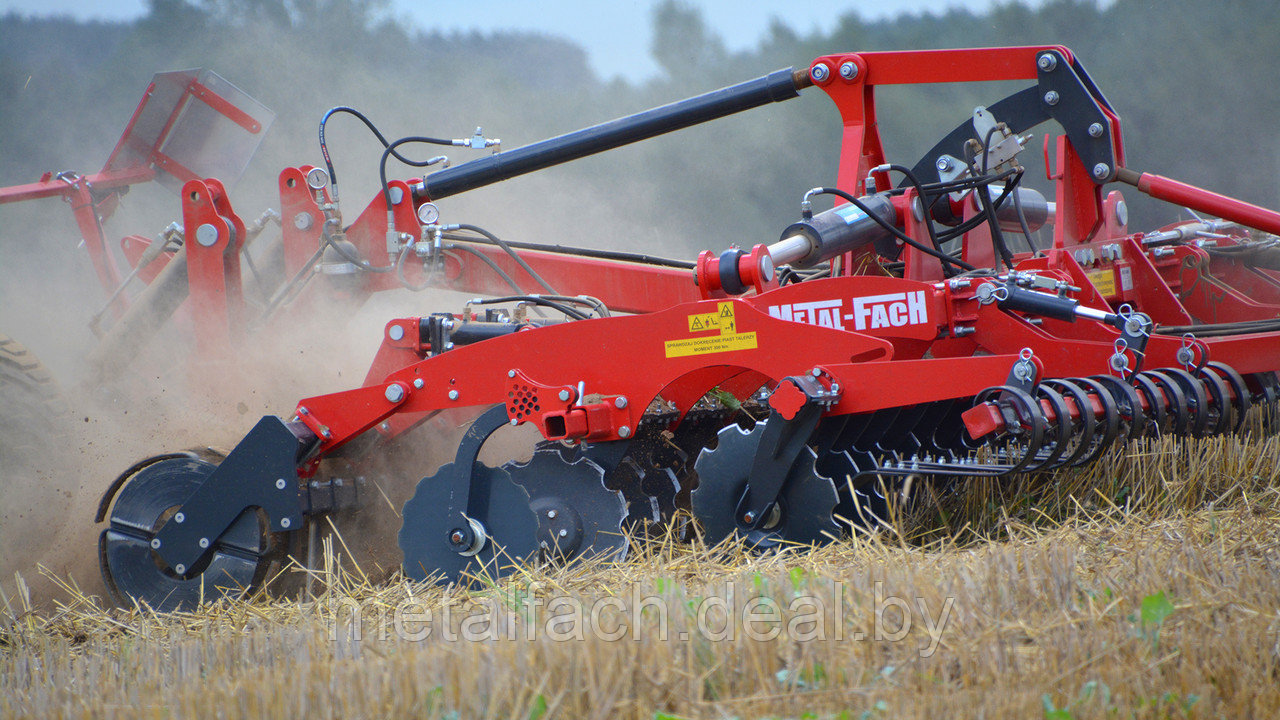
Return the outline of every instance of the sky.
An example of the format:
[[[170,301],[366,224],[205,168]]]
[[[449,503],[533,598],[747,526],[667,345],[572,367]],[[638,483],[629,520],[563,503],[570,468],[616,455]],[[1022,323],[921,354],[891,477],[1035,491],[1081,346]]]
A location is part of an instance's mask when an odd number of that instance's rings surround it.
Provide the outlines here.
[[[535,31],[567,38],[586,50],[590,64],[603,79],[621,78],[639,82],[657,75],[658,68],[649,55],[652,8],[658,0],[391,0],[391,16],[404,19],[423,30],[492,32],[499,30]],[[877,0],[817,2],[790,0],[685,0],[688,5],[699,8],[708,27],[721,37],[730,51],[752,48],[767,32],[773,18],[778,18],[800,34],[807,34],[853,9],[865,19],[878,19],[904,13],[936,12],[959,6],[978,12],[1005,0]],[[0,0],[0,15],[11,11],[30,16],[70,15],[79,19],[131,20],[146,14],[146,0]]]

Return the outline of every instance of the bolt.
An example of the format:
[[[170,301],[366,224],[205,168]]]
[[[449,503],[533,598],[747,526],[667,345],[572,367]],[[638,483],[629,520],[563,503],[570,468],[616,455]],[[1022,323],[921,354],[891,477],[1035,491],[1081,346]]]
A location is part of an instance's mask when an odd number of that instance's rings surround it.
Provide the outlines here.
[[[1088,132],[1091,137],[1098,138],[1103,135],[1104,129],[1101,123],[1094,122],[1088,128]]]
[[[212,246],[218,241],[218,230],[211,224],[206,223],[199,226],[196,231],[196,240],[201,246],[208,247]]]
[[[566,537],[568,533],[567,529],[561,529],[558,534],[560,538],[561,537]]]
[[[150,545],[152,549],[159,549],[161,546],[161,542],[158,538],[154,538],[150,541]]]
[[[280,478],[276,481],[275,485],[278,490],[284,490],[287,486],[287,482],[284,478]]]
[[[210,544],[208,538],[202,538],[198,542],[199,547],[203,549],[208,548]]]
[[[628,401],[625,396],[619,396],[614,400],[615,407],[619,409],[623,409],[627,407]]]
[[[310,414],[309,409],[304,406],[298,408],[298,414],[301,416],[305,416]]]
[[[558,396],[561,401],[567,401],[571,398],[571,393],[566,389],[562,389],[559,393]]]
[[[953,163],[951,159],[947,157],[939,157],[935,164],[936,167],[939,172],[947,172],[951,170],[953,166]]]
[[[1093,174],[1095,178],[1102,179],[1106,177],[1110,172],[1110,166],[1105,163],[1098,163],[1093,168]]]
[[[291,525],[291,519],[286,517],[280,520],[280,524],[282,528],[288,529]]]
[[[454,545],[461,545],[465,539],[464,533],[459,529],[454,529],[450,535],[450,542]]]
[[[508,371],[508,377],[511,378],[515,378],[516,376],[516,371],[513,369]]]
[[[825,82],[828,78],[829,74],[829,70],[826,65],[820,63],[811,68],[810,75],[814,82],[819,83]]]
[[[548,510],[547,513],[547,517],[550,519],[555,519],[557,516],[557,511],[553,509],[554,510]]]
[[[455,345],[453,342],[447,342],[445,345],[445,350],[450,350],[454,349]]]
[[[1117,222],[1121,225],[1127,225],[1128,217],[1127,205],[1123,202],[1118,202],[1115,208],[1115,215]]]
[[[326,439],[332,439],[332,433],[329,427],[325,426],[321,426],[321,435]]]
[[[618,432],[618,436],[624,439],[631,435],[631,429],[627,426],[623,426],[619,428]]]
[[[380,424],[379,429],[385,432],[389,432],[391,429],[389,422],[384,422]]]
[[[174,516],[174,521],[180,524],[185,521],[185,515],[181,512],[177,512]]]
[[[417,389],[422,389],[425,384],[424,380],[422,378],[418,378],[413,381],[413,386]]]
[[[453,389],[449,391],[448,396],[450,400],[457,400],[460,395],[459,390]]]
[[[302,212],[296,215],[293,221],[295,228],[301,231],[310,230],[314,223],[314,218],[310,213]]]
[[[846,61],[841,64],[839,70],[841,77],[847,80],[852,80],[857,78],[859,72],[857,64],[852,61]]]
[[[405,331],[403,327],[399,325],[393,325],[388,330],[388,337],[394,341],[399,341],[403,339],[405,335]]]
[[[390,190],[390,197],[392,205],[397,205],[401,203],[403,199],[403,190],[399,187],[392,187]]]
[[[1051,90],[1044,95],[1044,102],[1049,105],[1055,105],[1060,101],[1060,96],[1058,92]]]
[[[520,422],[518,419],[512,418],[508,423],[512,426],[517,426]]]
[[[186,570],[186,566],[183,564],[177,564],[174,568],[177,574],[181,575],[185,574]]]
[[[1043,53],[1037,59],[1037,66],[1042,70],[1046,72],[1051,72],[1057,67],[1057,58],[1053,55],[1049,53]]]
[[[821,369],[817,367],[811,368],[810,374],[814,377],[820,377],[822,373]]]
[[[404,388],[397,383],[389,383],[384,390],[384,395],[387,400],[392,403],[399,403],[404,399],[405,393]]]
[[[749,525],[755,522],[756,517],[753,512],[748,511],[744,514],[743,519],[744,523]]]

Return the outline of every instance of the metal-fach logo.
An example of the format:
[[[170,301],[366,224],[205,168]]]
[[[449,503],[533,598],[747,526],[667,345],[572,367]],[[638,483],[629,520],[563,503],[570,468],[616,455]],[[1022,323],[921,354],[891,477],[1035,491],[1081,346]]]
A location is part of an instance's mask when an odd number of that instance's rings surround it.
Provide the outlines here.
[[[845,330],[847,322],[851,322],[853,330],[860,331],[900,327],[929,323],[925,291],[891,293],[853,298],[849,302],[849,312],[845,312],[846,306],[843,300],[824,300],[774,305],[768,306],[768,313],[774,318]]]

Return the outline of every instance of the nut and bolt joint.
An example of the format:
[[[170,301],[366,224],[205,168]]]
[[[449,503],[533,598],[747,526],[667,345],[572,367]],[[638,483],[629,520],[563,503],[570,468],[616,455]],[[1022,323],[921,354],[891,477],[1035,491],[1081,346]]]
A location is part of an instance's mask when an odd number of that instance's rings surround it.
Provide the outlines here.
[[[1056,69],[1058,61],[1054,55],[1049,53],[1043,53],[1037,57],[1037,66],[1043,71],[1050,72]]]
[[[951,159],[947,157],[939,157],[935,164],[936,169],[940,172],[946,172],[951,170],[953,166]]]
[[[279,490],[284,490],[287,486],[287,481],[283,478],[279,478],[275,483],[275,487]]]
[[[1110,166],[1105,163],[1098,163],[1093,168],[1093,174],[1096,179],[1105,179],[1109,174],[1111,169]]]
[[[448,396],[450,400],[457,400],[460,396],[459,390],[453,389],[449,391]]]
[[[619,428],[618,433],[619,437],[625,439],[631,436],[631,429],[627,426],[624,425]]]
[[[559,400],[567,402],[572,396],[568,389],[562,389],[558,394]]]
[[[174,516],[174,521],[179,524],[183,523],[185,520],[185,514],[181,512],[177,512]]]
[[[820,63],[813,66],[810,71],[810,75],[814,82],[821,83],[825,82],[829,77],[829,69],[824,63]]]
[[[842,63],[839,68],[839,72],[841,77],[847,80],[853,80],[858,77],[859,71],[857,64],[850,60]]]
[[[1060,99],[1060,94],[1056,91],[1051,90],[1044,94],[1044,102],[1049,105],[1056,105]]]
[[[386,400],[392,403],[399,403],[405,398],[405,390],[399,383],[389,383],[384,390],[384,396]]]
[[[620,396],[615,399],[614,404],[616,408],[621,409],[625,409],[628,404],[628,399],[624,396]]]
[[[1103,135],[1104,129],[1103,124],[1095,122],[1089,125],[1088,132],[1091,137],[1099,138]]]

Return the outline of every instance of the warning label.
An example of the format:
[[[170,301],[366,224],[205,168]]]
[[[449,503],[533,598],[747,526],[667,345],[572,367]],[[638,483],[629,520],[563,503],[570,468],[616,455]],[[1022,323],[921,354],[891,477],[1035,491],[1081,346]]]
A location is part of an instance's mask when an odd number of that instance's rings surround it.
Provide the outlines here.
[[[757,348],[756,332],[737,333],[733,302],[723,302],[719,304],[716,312],[688,315],[688,328],[690,332],[718,331],[720,335],[665,341],[666,358],[676,357],[753,349]]]
[[[1088,272],[1086,276],[1100,294],[1104,296],[1115,296],[1117,292],[1114,271],[1109,268]]]
[[[756,332],[747,333],[665,341],[666,358],[676,357],[753,349],[757,348]]]

